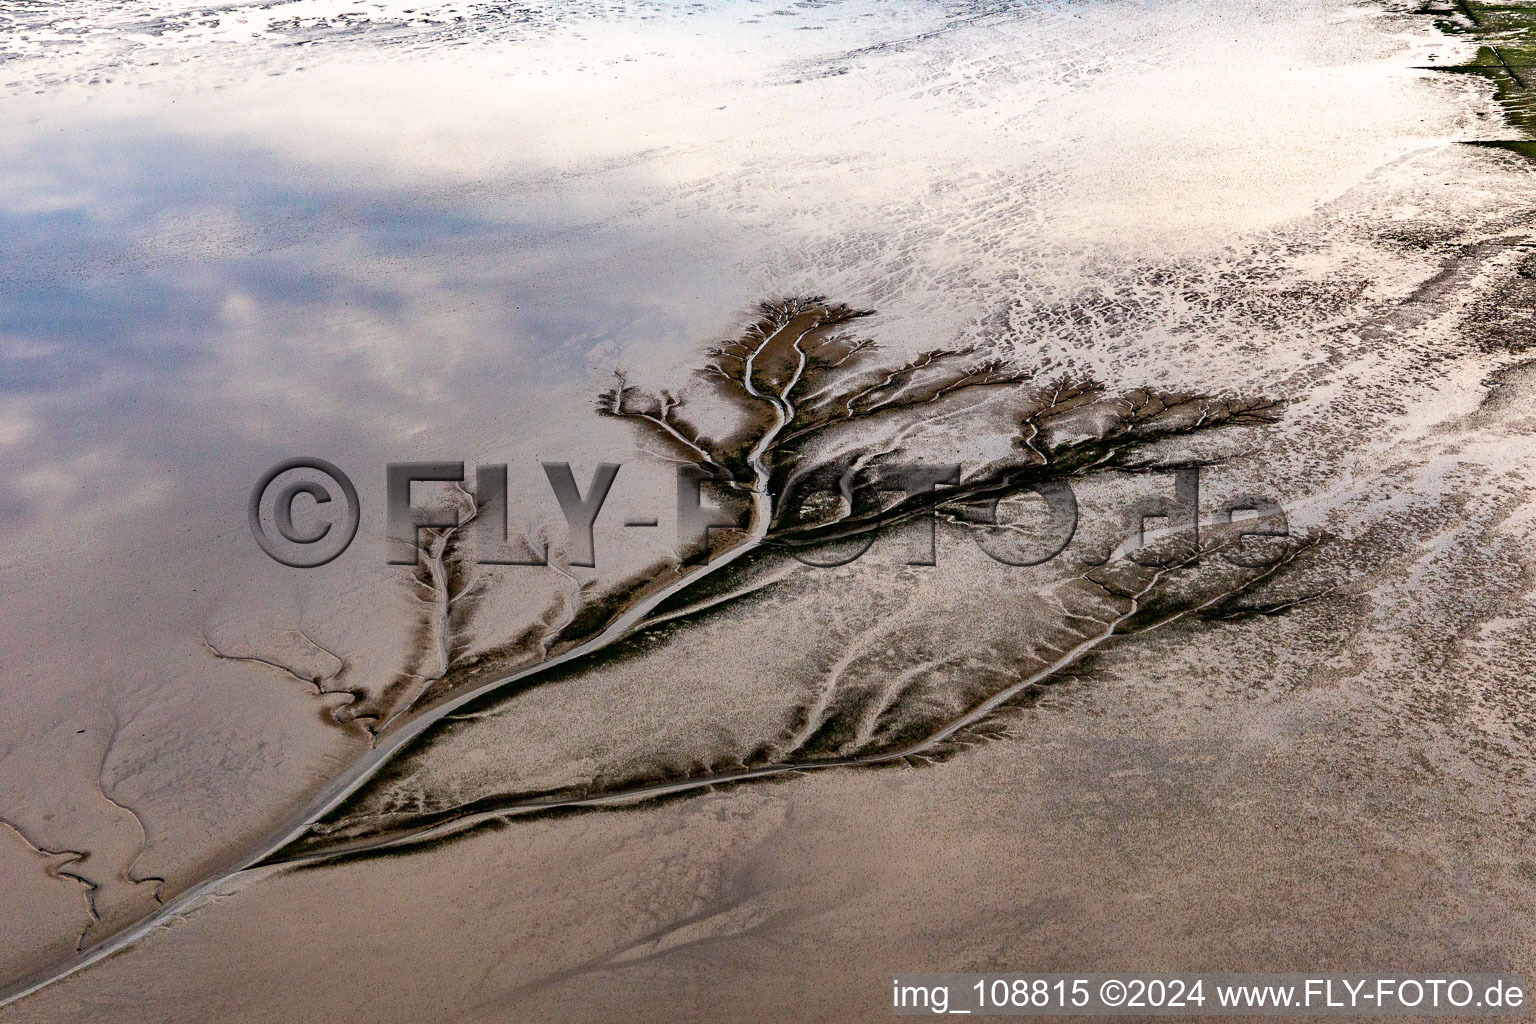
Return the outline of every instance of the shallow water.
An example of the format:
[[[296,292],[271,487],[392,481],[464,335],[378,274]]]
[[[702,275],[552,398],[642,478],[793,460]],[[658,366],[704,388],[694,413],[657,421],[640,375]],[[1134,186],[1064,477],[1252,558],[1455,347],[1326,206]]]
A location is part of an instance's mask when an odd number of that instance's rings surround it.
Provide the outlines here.
[[[1420,69],[1466,55],[1427,18],[1341,3],[847,3],[824,4],[236,5],[218,10],[95,4],[7,12],[0,168],[0,648],[5,666],[0,815],[46,851],[91,851],[75,869],[96,888],[93,927],[80,884],[15,835],[0,850],[7,975],[20,978],[133,921],[185,888],[283,821],[367,748],[308,682],[249,656],[320,674],[339,656],[348,684],[376,694],[418,663],[421,603],[404,570],[387,564],[383,465],[403,459],[509,463],[512,520],[566,552],[565,528],[537,463],[625,464],[597,527],[596,590],[669,558],[673,468],[650,440],[592,408],[615,366],[720,413],[689,379],[706,346],[738,336],[761,299],[814,293],[876,311],[866,330],[893,356],[976,344],[1052,372],[1091,373],[1113,386],[1270,394],[1291,402],[1281,426],[1223,448],[1211,495],[1264,487],[1283,497],[1295,527],[1334,530],[1351,544],[1318,571],[1350,596],[1317,612],[1153,642],[1153,657],[1115,653],[1058,697],[1060,713],[916,774],[826,776],[633,813],[518,825],[417,855],[252,881],[134,949],[8,1011],[17,1019],[65,1019],[90,1002],[125,1020],[183,1017],[232,987],[254,1021],[321,1004],[332,1019],[360,1019],[381,966],[393,968],[391,1015],[520,1003],[598,1017],[612,994],[549,995],[602,950],[679,949],[673,997],[708,978],[743,993],[765,942],[802,950],[819,868],[911,834],[890,824],[981,792],[1017,793],[1071,837],[1035,849],[1056,889],[985,897],[986,853],[1037,832],[1016,816],[835,878],[852,900],[939,870],[952,899],[926,916],[869,896],[876,923],[843,948],[869,978],[939,953],[975,914],[1038,920],[1038,938],[973,930],[963,960],[1030,969],[1054,947],[1104,958],[1144,956],[1168,916],[1100,927],[1101,943],[1053,947],[1084,903],[1064,865],[1090,857],[1089,877],[1121,879],[1119,862],[1084,853],[1158,806],[1191,823],[1209,800],[1231,830],[1198,870],[1262,907],[1263,887],[1234,879],[1259,845],[1277,873],[1318,840],[1296,823],[1330,774],[1396,773],[1426,757],[1480,802],[1525,807],[1518,683],[1484,687],[1490,665],[1518,678],[1528,511],[1519,413],[1476,411],[1521,345],[1492,342],[1478,311],[1509,306],[1536,190],[1525,162],[1456,142],[1505,134],[1484,84]],[[822,669],[871,639],[862,615],[837,618],[839,588],[898,604],[912,636],[956,633],[961,591],[991,577],[956,557],[922,580],[901,568],[815,577],[784,607],[749,608],[564,698],[557,686],[498,720],[526,743],[475,741],[406,779],[413,799],[451,802],[472,785],[505,794],[670,768],[758,742]],[[267,467],[296,454],[328,458],[356,480],[364,510],[357,542],[325,568],[289,570],[262,555],[245,524],[249,488]],[[495,570],[458,657],[490,649],[547,612],[571,583],[548,568]],[[1467,894],[1468,921],[1526,900],[1515,829],[1446,886]],[[1244,955],[1340,955],[1359,934],[1304,940],[1337,890],[1325,879]],[[549,922],[510,947],[461,939],[518,908],[485,909],[480,880],[544,905]],[[1392,858],[1431,813],[1393,787],[1376,802],[1360,796]],[[1139,803],[1097,812],[1108,769],[1160,779]],[[1274,757],[1272,781],[1189,755],[1205,745]],[[1182,893],[1172,839],[1123,867]],[[927,458],[981,458],[987,443],[958,429],[912,446]],[[628,946],[720,903],[703,935]],[[596,876],[646,895],[611,921]],[[1142,484],[1117,479],[1083,500],[1109,510]],[[448,973],[450,996],[428,994],[406,965]],[[1461,822],[1411,842],[1449,856]],[[523,836],[581,863],[521,858]],[[903,650],[863,669],[877,677],[918,663]],[[1344,721],[1337,746],[1311,739],[1329,713]],[[797,617],[820,607],[826,634],[807,640]],[[1266,815],[1292,822],[1270,848],[1257,827]],[[831,975],[817,972],[814,1000],[832,1018]],[[1327,816],[1319,829],[1336,840],[1362,819]],[[900,932],[906,961],[890,964],[879,940]],[[951,642],[977,650],[996,639],[979,627]],[[1063,782],[1041,781],[1051,757],[1073,763]],[[314,933],[291,935],[294,907],[314,916]],[[1489,957],[1530,949],[1519,929]],[[241,951],[287,946],[256,969]],[[851,805],[852,839],[828,824]],[[1340,872],[1379,870],[1342,852]],[[654,534],[619,524],[659,514]]]

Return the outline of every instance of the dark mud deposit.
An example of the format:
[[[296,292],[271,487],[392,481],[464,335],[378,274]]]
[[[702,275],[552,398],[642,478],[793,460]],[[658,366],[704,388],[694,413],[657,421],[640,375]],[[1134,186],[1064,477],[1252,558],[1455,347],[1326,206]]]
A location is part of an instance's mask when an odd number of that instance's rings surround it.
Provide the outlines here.
[[[547,674],[525,670],[441,715],[426,705],[416,714],[434,722],[342,804],[269,862],[317,860],[441,837],[446,831],[525,812],[643,799],[820,768],[918,764],[997,733],[997,718],[1075,673],[1101,644],[1180,624],[1276,615],[1324,593],[1296,593],[1287,585],[1317,541],[1283,536],[1266,545],[1240,536],[1287,532],[1282,518],[1199,530],[1182,521],[1161,543],[1087,570],[1050,592],[1052,607],[1011,663],[981,674],[957,674],[950,658],[896,660],[882,686],[845,685],[839,673],[821,683],[813,703],[786,703],[777,735],[732,737],[746,753],[722,765],[711,747],[633,752],[642,762],[676,765],[672,772],[627,775],[612,765],[599,777],[551,792],[521,792],[515,779],[478,778],[478,789],[506,788],[460,804],[413,779],[418,759],[449,758],[436,738],[482,746],[504,741],[493,732],[483,741],[475,736],[478,721],[497,718],[501,704],[543,684],[579,686],[581,676],[612,658],[669,658],[668,645],[699,614],[720,614],[798,569],[782,550],[811,565],[834,566],[866,551],[876,536],[917,527],[917,564],[932,563],[919,534],[933,518],[995,538],[1008,529],[995,520],[1000,500],[1098,474],[1185,471],[1216,461],[1171,455],[1174,442],[1226,429],[1275,423],[1279,402],[1138,390],[1113,392],[1098,381],[1042,373],[970,351],[930,350],[896,366],[881,365],[876,344],[848,327],[869,314],[814,298],[767,302],[741,340],[715,348],[700,381],[738,407],[741,422],[714,439],[688,418],[689,402],[671,392],[641,393],[622,376],[598,401],[600,413],[632,420],[719,487],[752,497],[748,538],[717,571],[705,564],[664,585],[667,598],[627,630],[597,645],[589,641],[610,621],[578,614],[539,644],[544,652],[583,651]],[[1008,456],[934,484],[946,471],[909,461],[914,450],[932,457],[933,446],[909,440],[924,430],[954,437],[988,430],[1008,425]],[[425,531],[418,576],[434,610],[443,607],[445,564],[461,531]],[[1125,525],[1139,532],[1142,516],[1159,510],[1137,507]],[[931,471],[921,482],[897,475],[914,465]],[[456,689],[446,670],[434,685],[447,697]],[[856,544],[828,560],[827,547]],[[437,658],[452,669],[446,640]],[[1236,541],[1260,550],[1226,551]],[[812,504],[821,493],[837,500]]]

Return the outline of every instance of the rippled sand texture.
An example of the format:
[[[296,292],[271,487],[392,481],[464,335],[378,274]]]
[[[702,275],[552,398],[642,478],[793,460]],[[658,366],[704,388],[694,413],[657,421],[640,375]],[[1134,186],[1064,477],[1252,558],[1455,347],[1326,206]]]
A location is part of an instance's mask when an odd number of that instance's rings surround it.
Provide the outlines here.
[[[1530,455],[1536,187],[1525,153],[1520,18],[1477,4],[1419,10],[1323,2],[368,5],[326,2],[199,8],[91,3],[3,11],[0,314],[0,780],[3,982],[13,992],[122,943],[122,951],[0,1010],[5,1020],[860,1020],[884,1018],[888,974],[904,970],[1521,970],[1533,949]],[[352,549],[323,569],[287,570],[260,554],[244,525],[249,486],[274,462],[311,453],[344,467],[362,494],[363,523]],[[509,517],[550,566],[475,566],[480,495],[439,487],[420,499],[459,508],[463,526],[423,532],[417,566],[388,565],[383,464],[409,458],[509,464]],[[598,462],[624,463],[596,528],[597,567],[581,567],[539,462],[567,460],[584,488]],[[672,538],[678,463],[697,466],[707,497],[747,527],[715,534],[713,562]],[[982,553],[1054,546],[1032,526],[1068,482],[1080,524],[1055,559],[1018,567]],[[1198,466],[1200,534],[1168,527],[1132,557],[1133,511],[1182,499]],[[1257,494],[1284,506],[1288,536],[1240,540],[1220,511]],[[891,490],[895,465],[962,465],[959,491]]]

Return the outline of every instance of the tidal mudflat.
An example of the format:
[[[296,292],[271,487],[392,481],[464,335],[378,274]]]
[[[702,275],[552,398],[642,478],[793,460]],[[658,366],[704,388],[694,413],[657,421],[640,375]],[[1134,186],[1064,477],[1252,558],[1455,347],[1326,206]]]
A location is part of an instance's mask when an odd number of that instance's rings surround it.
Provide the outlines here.
[[[1531,415],[1536,305],[1536,168],[1528,154],[1527,15],[1522,5],[1206,2],[390,5],[304,2],[206,8],[98,3],[5,11],[0,192],[0,586],[3,976],[8,1020],[859,1020],[885,1017],[888,975],[905,970],[1520,970],[1534,954]],[[362,496],[358,537],[334,562],[296,570],[263,555],[246,524],[251,485],[274,463],[307,454],[345,468]],[[466,480],[413,491],[443,524],[413,531],[415,564],[393,564],[385,465],[462,461]],[[544,464],[567,465],[582,495],[617,464],[588,549],[563,515]],[[504,541],[547,565],[488,561],[483,546]]]

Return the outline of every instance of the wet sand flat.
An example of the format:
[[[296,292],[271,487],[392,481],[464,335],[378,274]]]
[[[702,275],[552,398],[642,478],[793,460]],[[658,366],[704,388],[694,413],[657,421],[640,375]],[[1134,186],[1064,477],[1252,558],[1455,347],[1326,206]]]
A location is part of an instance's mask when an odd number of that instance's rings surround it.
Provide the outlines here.
[[[307,2],[201,12],[170,5],[18,11],[6,25],[0,315],[0,639],[10,717],[0,731],[4,968],[5,1019],[865,1020],[884,1015],[889,975],[910,970],[1519,970],[1531,955],[1529,357],[1536,306],[1536,183],[1525,145],[1524,14],[1476,4],[1420,9],[1342,3],[892,3],[353,8]],[[362,498],[357,540],[324,567],[294,570],[263,555],[246,524],[250,484],[278,461],[309,453],[346,469]],[[416,565],[392,565],[386,463],[463,462],[465,481],[412,492],[452,524],[420,530]],[[587,556],[555,499],[562,463],[583,492],[619,463]],[[706,564],[699,516],[674,528],[682,466],[723,523]],[[500,516],[542,566],[484,562]],[[1284,516],[1284,534],[1243,539],[1231,508]],[[1057,543],[1037,528],[1070,486],[1077,525]],[[505,508],[475,473],[506,465]]]

